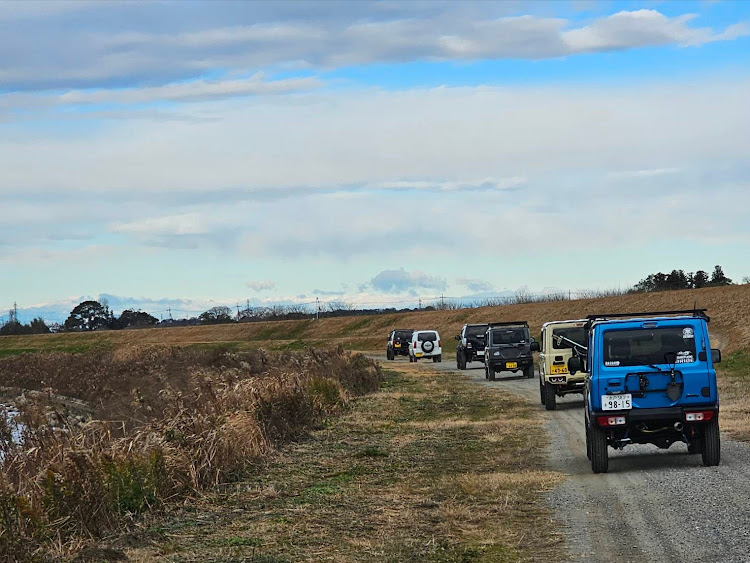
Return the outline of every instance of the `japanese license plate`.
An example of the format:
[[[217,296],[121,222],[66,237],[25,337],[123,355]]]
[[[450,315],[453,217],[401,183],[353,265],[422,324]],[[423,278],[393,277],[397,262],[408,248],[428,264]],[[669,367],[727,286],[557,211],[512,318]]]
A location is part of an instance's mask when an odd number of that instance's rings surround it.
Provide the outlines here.
[[[552,375],[563,374],[567,374],[568,372],[567,367],[563,365],[552,365],[550,369],[550,374]]]
[[[506,362],[506,369],[516,369],[517,367],[517,362]]]
[[[602,411],[623,410],[628,410],[632,409],[632,399],[631,394],[623,394],[621,395],[604,395],[601,397],[602,403]]]
[[[483,356],[484,354],[484,350],[478,350],[477,353],[478,356]]]
[[[397,343],[393,346],[396,348],[400,348],[401,346],[401,344]]]
[[[418,352],[417,354],[416,352],[416,357],[422,357],[423,355],[423,353]]]

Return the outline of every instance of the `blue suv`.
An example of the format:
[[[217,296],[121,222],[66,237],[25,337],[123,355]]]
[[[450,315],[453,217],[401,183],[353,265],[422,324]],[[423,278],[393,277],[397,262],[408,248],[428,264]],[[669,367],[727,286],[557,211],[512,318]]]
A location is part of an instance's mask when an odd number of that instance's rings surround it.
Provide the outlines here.
[[[588,331],[588,346],[576,345],[574,355],[568,362],[569,372],[588,371],[584,394],[587,454],[595,474],[608,471],[608,446],[621,449],[630,444],[652,444],[665,449],[677,442],[686,443],[690,453],[701,453],[704,466],[715,466],[720,463],[719,400],[714,365],[721,361],[721,351],[710,348],[706,311],[702,310],[674,311],[589,316],[585,326]]]

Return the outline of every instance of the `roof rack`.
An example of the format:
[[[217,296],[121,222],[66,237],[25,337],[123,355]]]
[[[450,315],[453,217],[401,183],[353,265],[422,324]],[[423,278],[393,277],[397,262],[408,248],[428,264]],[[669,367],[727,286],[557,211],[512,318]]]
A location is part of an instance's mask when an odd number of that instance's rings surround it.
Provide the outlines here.
[[[704,318],[706,322],[710,321],[710,317],[706,313],[707,309],[691,309],[689,310],[653,311],[645,312],[618,313],[606,314],[600,314],[588,315],[587,318],[589,322],[597,320],[605,320],[611,318],[649,317],[667,315],[684,315],[689,314],[695,317]]]
[[[503,326],[520,325],[528,327],[528,322],[526,321],[514,321],[512,322],[493,322],[487,323],[489,327]]]

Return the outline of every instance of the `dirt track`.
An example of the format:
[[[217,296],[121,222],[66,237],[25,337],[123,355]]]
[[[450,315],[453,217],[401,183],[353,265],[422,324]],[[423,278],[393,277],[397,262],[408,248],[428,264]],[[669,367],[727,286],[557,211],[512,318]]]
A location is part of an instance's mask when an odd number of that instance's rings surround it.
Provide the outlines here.
[[[526,379],[504,372],[495,383],[486,381],[482,364],[473,363],[465,373],[456,371],[455,362],[446,361],[440,364],[424,363],[425,369],[437,369],[464,374],[479,384],[502,388],[527,398],[537,405],[545,419],[550,438],[548,457],[551,468],[569,474],[569,478],[548,497],[567,542],[567,549],[573,561],[592,563],[617,562],[750,562],[750,446],[722,438],[722,462],[718,468],[703,468],[700,455],[688,455],[686,445],[674,444],[670,450],[660,450],[653,446],[631,446],[618,453],[610,448],[610,470],[606,475],[593,475],[586,457],[581,395],[570,395],[558,401],[558,410],[547,412],[539,401],[538,379]]]

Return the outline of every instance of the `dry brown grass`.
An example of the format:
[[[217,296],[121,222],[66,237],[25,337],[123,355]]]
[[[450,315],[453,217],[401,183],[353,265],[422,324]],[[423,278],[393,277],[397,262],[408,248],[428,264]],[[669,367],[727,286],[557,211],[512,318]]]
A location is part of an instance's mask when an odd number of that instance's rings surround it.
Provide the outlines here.
[[[23,387],[42,387],[89,401],[100,399],[91,410],[102,418],[80,427],[51,428],[40,414],[45,395],[41,394],[22,408],[23,444],[0,439],[0,559],[8,561],[34,560],[56,550],[61,555],[77,549],[81,542],[138,522],[141,514],[196,493],[238,479],[263,460],[276,445],[295,438],[310,430],[322,417],[335,412],[354,395],[378,389],[379,371],[372,361],[337,350],[270,355],[262,351],[246,353],[159,349],[138,352],[30,355],[0,361],[0,372],[9,380],[16,371]]]
[[[544,441],[536,408],[504,391],[478,386],[452,374],[438,374],[420,366],[397,365],[398,373],[388,373],[382,391],[356,400],[351,410],[329,426],[279,452],[266,472],[234,489],[210,494],[195,512],[178,512],[163,527],[159,541],[124,550],[133,561],[247,561],[290,562],[294,561],[381,562],[428,561],[443,563],[559,560],[559,539],[539,498],[562,477],[544,469],[542,449]],[[499,441],[488,442],[490,433]],[[199,522],[212,522],[196,528]]]

